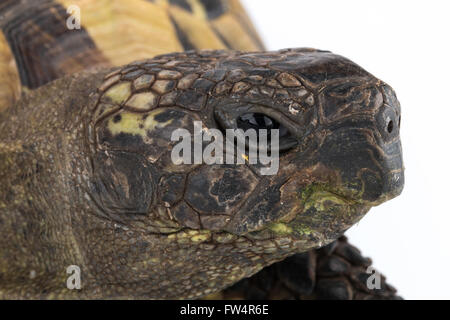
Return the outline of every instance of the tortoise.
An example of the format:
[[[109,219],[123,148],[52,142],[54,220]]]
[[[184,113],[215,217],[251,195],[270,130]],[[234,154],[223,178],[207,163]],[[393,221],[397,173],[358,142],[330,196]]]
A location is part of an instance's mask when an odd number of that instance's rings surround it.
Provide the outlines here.
[[[217,298],[306,299],[335,298],[340,299],[399,298],[382,276],[380,289],[368,290],[366,268],[372,263],[341,236],[372,208],[400,194],[404,180],[400,137],[400,105],[392,88],[346,58],[327,51],[305,48],[267,51],[238,0],[77,1],[75,8],[69,0],[13,0],[0,3],[0,65],[2,77],[0,84],[0,294],[1,298],[48,299],[135,298],[152,299]],[[233,155],[231,164],[219,157],[212,163],[177,163],[172,156],[178,141],[172,140],[175,130],[194,133],[196,120],[201,123],[201,133],[253,128],[263,139],[262,129],[278,130],[279,146],[271,145],[270,154],[278,154],[278,171],[264,175],[267,163],[248,161],[249,146]],[[69,267],[77,267],[81,277],[81,287],[69,287]],[[228,139],[233,148],[237,140]]]

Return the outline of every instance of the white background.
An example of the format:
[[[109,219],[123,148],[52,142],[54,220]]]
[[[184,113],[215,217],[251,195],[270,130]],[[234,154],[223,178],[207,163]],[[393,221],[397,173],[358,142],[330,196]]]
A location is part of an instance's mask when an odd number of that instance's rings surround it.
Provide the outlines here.
[[[400,295],[407,299],[450,299],[450,163],[449,159],[450,99],[450,1],[418,1],[302,0],[241,0],[268,48],[272,50],[290,47],[311,47],[333,51],[349,58],[394,88],[402,105],[401,135],[403,147],[406,179],[404,191],[399,197],[372,209],[361,222],[349,230],[348,235],[351,241],[374,260],[374,266],[388,277],[388,282],[397,288]]]

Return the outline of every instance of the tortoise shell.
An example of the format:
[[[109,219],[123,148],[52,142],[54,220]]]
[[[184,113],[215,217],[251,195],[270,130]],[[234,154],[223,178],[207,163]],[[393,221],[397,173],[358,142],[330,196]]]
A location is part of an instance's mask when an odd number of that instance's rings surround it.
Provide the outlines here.
[[[0,111],[18,99],[21,90],[34,89],[60,77],[87,69],[118,66],[166,53],[195,49],[232,49],[246,51],[262,50],[264,46],[238,0],[189,0],[133,0],[129,1],[115,0],[87,0],[77,1],[75,8],[71,0],[47,0],[43,1],[23,0],[7,0],[0,3],[0,14],[2,18],[0,22],[0,71]],[[70,22],[79,22],[79,26],[70,27]]]

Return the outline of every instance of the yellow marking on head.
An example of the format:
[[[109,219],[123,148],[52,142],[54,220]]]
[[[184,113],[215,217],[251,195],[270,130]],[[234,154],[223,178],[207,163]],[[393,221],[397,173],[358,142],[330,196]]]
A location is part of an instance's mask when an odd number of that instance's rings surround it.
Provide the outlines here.
[[[110,112],[117,111],[120,107],[120,106],[107,103],[100,103],[97,107],[97,108],[94,114],[94,119],[97,120],[104,115]]]
[[[342,198],[332,193],[325,191],[315,191],[307,200],[305,206],[305,210],[307,210],[313,207],[320,211],[325,211],[327,206],[336,205],[349,205],[349,202]]]
[[[196,230],[188,230],[187,233],[189,236],[194,236],[200,234],[200,232]]]
[[[271,224],[270,228],[272,231],[278,234],[289,234],[293,232],[292,228],[287,225],[283,223],[276,223],[272,225]]]
[[[111,119],[108,126],[113,135],[115,135],[123,132],[130,133],[136,135],[141,135],[145,134],[145,130],[143,128],[139,128],[139,125],[143,123],[141,115],[130,113],[121,113],[121,120],[115,124]]]
[[[187,230],[185,231],[181,231],[174,234],[169,235],[167,239],[172,239],[176,238],[176,241],[181,243],[187,243],[188,241],[197,242],[195,243],[208,241],[211,237],[211,231],[207,230]]]
[[[133,95],[130,100],[126,103],[126,106],[141,110],[148,110],[155,106],[157,97],[154,93],[150,92],[145,92],[141,93],[138,93]]]
[[[124,112],[120,113],[121,119],[115,122],[114,117],[111,117],[108,122],[107,126],[112,135],[117,135],[121,133],[126,133],[139,136],[146,137],[148,132],[156,129],[163,128],[171,123],[173,120],[172,118],[165,122],[160,122],[154,119],[158,115],[166,110],[161,109],[157,109],[147,114],[148,115],[144,120],[142,114],[131,112]]]
[[[115,85],[108,89],[104,95],[104,98],[106,98],[106,100],[111,102],[115,104],[121,104],[128,99],[128,98],[131,94],[131,83],[129,82],[124,82]]]
[[[210,235],[208,234],[200,234],[195,236],[194,236],[190,239],[194,242],[202,242],[207,241],[210,237]]]
[[[166,237],[169,239],[176,239],[177,235],[176,233],[172,233],[174,234],[170,234]]]

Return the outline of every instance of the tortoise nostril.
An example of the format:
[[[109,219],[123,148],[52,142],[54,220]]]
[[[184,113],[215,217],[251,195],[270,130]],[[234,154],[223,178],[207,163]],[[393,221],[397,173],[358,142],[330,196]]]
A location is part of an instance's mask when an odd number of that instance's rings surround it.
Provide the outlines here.
[[[393,127],[394,125],[392,120],[390,120],[388,124],[387,129],[388,133],[392,133],[393,129]]]
[[[398,123],[400,114],[398,112],[388,105],[384,105],[376,115],[376,126],[378,130],[382,137],[386,142],[396,138],[399,133],[399,128]]]

